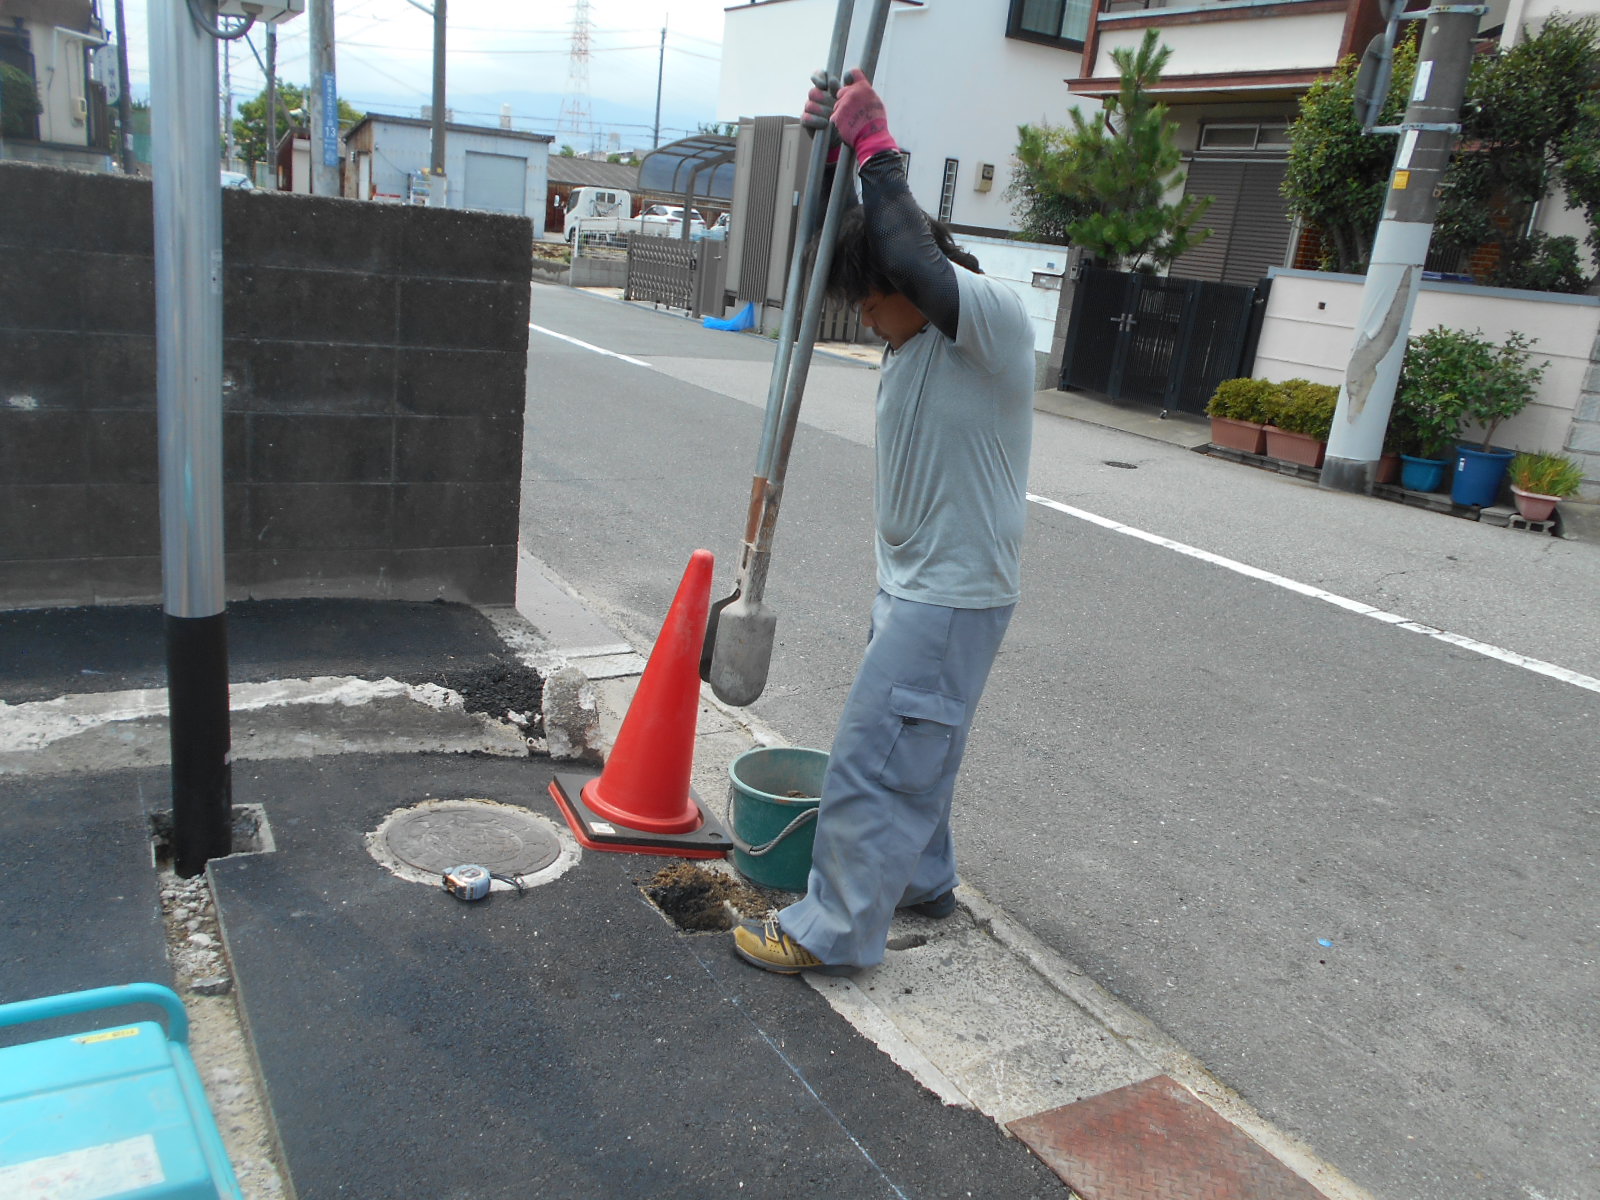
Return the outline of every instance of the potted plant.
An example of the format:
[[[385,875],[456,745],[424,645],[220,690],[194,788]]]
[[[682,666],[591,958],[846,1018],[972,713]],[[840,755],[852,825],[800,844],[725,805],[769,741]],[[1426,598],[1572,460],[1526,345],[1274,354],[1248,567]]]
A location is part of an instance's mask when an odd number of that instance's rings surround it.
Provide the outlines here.
[[[1401,486],[1410,491],[1431,492],[1439,490],[1459,433],[1461,418],[1461,396],[1456,386],[1460,373],[1452,369],[1455,332],[1440,327],[1409,338],[1395,395],[1388,432],[1401,457]]]
[[[1264,430],[1267,408],[1276,386],[1265,380],[1249,378],[1235,378],[1220,383],[1207,405],[1207,413],[1211,419],[1211,440],[1214,445],[1260,456],[1265,450]]]
[[[1319,468],[1323,462],[1337,402],[1338,388],[1332,385],[1314,383],[1304,379],[1292,379],[1278,384],[1275,396],[1269,410],[1270,423],[1266,431],[1267,453],[1270,457]]]
[[[1481,427],[1484,436],[1478,447],[1460,446],[1451,498],[1457,504],[1481,507],[1493,505],[1498,499],[1501,483],[1515,452],[1492,448],[1494,433],[1502,421],[1521,412],[1533,398],[1549,360],[1533,366],[1529,361],[1529,349],[1535,341],[1513,330],[1502,345],[1496,346],[1476,334],[1472,335],[1470,380],[1462,389],[1461,415],[1464,422]]]
[[[1544,521],[1550,518],[1559,500],[1575,495],[1581,486],[1583,476],[1581,467],[1571,459],[1556,453],[1518,453],[1511,460],[1508,470],[1513,496],[1519,513],[1529,521]]]

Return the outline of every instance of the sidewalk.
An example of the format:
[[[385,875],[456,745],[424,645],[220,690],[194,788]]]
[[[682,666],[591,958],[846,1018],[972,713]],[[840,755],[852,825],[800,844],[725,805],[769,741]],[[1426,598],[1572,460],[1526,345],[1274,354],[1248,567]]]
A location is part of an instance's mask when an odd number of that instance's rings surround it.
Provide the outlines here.
[[[233,677],[278,696],[234,715],[233,802],[265,813],[272,849],[213,860],[208,875],[222,947],[209,951],[210,916],[198,902],[175,913],[173,881],[151,869],[147,819],[168,803],[159,682],[161,647],[152,610],[105,609],[0,615],[0,800],[8,965],[0,1001],[146,978],[187,988],[200,970],[229,995],[186,995],[204,1025],[236,1003],[249,1050],[215,1057],[197,1042],[196,1055],[250,1197],[593,1196],[1069,1196],[1048,1162],[1095,1200],[1132,1193],[1089,1188],[1084,1145],[1153,1156],[1127,1134],[1107,1136],[1098,1104],[1162,1102],[1215,1124],[1180,1140],[1187,1154],[1255,1154],[1267,1189],[1218,1194],[1281,1199],[1319,1194],[1237,1132],[1240,1128],[1337,1198],[1361,1194],[1257,1118],[1188,1056],[973,892],[950,921],[901,918],[885,965],[852,978],[796,980],[755,971],[731,956],[727,933],[683,933],[641,890],[676,859],[578,852],[545,789],[558,763],[528,747],[502,706],[520,670],[589,663],[606,731],[625,713],[642,659],[534,564],[525,563],[520,607],[541,622],[454,606],[312,601],[236,606]],[[424,802],[466,797],[521,809],[528,845],[550,841],[554,860],[527,875],[528,888],[469,905],[383,868],[366,845],[387,815]],[[697,740],[696,789],[723,816],[733,754],[776,736],[703,699]],[[254,1133],[243,1102],[256,1067],[267,1106]],[[438,696],[452,678],[489,713]],[[317,688],[289,686],[284,669]]]

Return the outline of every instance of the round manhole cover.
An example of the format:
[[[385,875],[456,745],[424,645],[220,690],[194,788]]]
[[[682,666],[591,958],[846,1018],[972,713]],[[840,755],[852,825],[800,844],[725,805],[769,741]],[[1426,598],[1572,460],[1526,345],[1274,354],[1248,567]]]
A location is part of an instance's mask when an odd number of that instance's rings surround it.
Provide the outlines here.
[[[566,859],[563,870],[575,857],[558,827],[549,819],[521,808],[484,799],[431,800],[393,813],[368,840],[378,860],[406,877],[433,881],[450,868],[464,864],[479,864],[495,874],[525,881]]]

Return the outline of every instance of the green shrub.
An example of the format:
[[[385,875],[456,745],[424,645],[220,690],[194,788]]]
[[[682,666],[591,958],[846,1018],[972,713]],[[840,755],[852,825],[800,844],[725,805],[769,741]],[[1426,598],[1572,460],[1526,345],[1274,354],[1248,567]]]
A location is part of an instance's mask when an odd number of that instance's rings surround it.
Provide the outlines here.
[[[1322,441],[1327,441],[1334,417],[1339,389],[1333,385],[1314,383],[1308,380],[1296,378],[1278,384],[1279,397],[1272,415],[1272,423],[1288,432],[1298,433]]]
[[[1267,413],[1277,393],[1277,385],[1265,380],[1250,378],[1237,378],[1221,382],[1208,403],[1206,411],[1208,415],[1262,424],[1267,422]]]
[[[1583,480],[1582,468],[1574,461],[1560,454],[1540,452],[1524,452],[1515,456],[1509,466],[1509,475],[1511,483],[1525,492],[1554,497],[1568,497],[1577,493]]]
[[[1395,410],[1403,425],[1411,427],[1412,454],[1433,458],[1449,457],[1464,423],[1475,423],[1484,426],[1483,450],[1489,450],[1498,424],[1521,411],[1531,400],[1548,363],[1529,366],[1529,349],[1536,341],[1514,330],[1502,346],[1485,339],[1480,329],[1470,333],[1439,326],[1409,338],[1395,399]]]
[[[0,136],[30,138],[37,136],[34,120],[43,111],[34,80],[30,74],[9,64],[0,64]]]

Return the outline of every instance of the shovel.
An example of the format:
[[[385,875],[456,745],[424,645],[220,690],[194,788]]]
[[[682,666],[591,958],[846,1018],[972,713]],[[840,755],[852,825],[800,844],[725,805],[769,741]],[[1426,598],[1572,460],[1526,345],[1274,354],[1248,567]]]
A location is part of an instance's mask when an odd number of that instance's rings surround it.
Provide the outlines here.
[[[815,218],[830,137],[821,131],[815,136],[786,290],[784,310],[734,591],[711,607],[702,653],[701,674],[721,701],[740,707],[754,702],[764,690],[770,666],[777,615],[763,600],[787,462],[798,422],[799,409],[820,321],[833,247],[852,179],[853,157],[846,147],[838,162],[803,308],[797,306],[805,268],[806,236]],[[839,0],[828,64],[829,77],[840,77],[853,13],[853,0]],[[861,62],[869,78],[875,71],[890,0],[874,0]],[[795,332],[797,309],[800,328]]]

